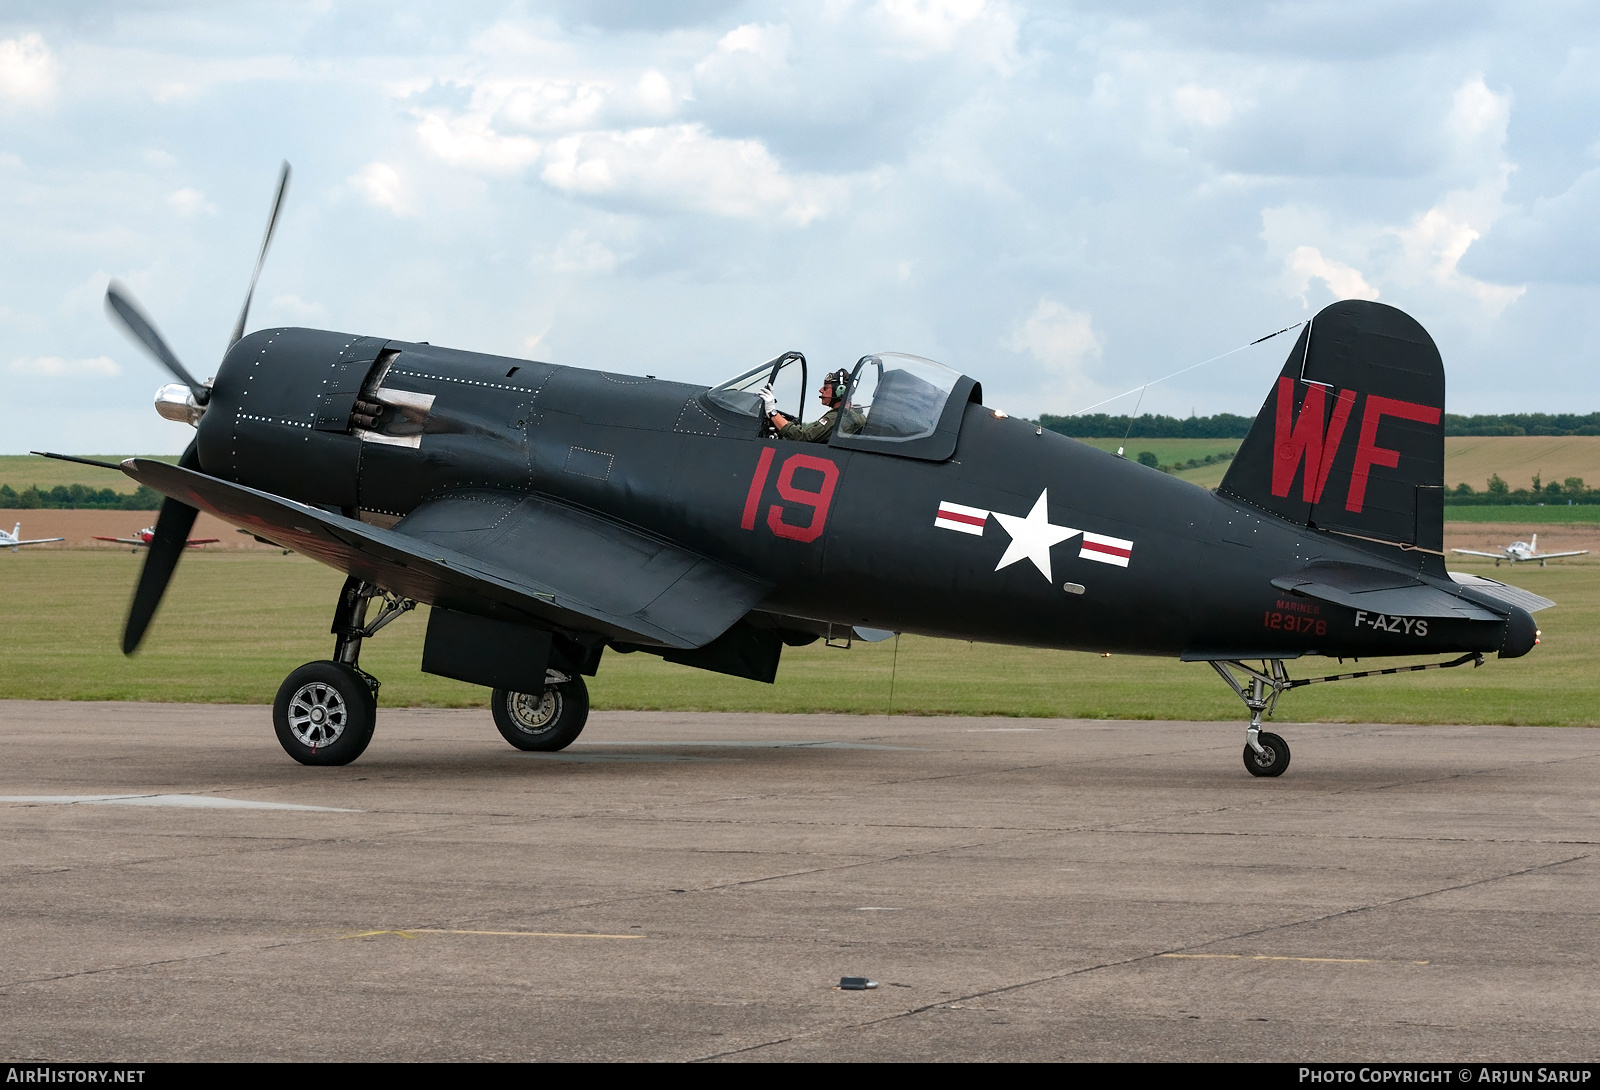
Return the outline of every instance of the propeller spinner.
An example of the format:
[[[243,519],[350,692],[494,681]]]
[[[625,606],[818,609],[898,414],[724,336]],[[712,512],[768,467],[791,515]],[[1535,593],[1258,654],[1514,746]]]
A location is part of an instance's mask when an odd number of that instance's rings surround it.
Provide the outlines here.
[[[113,280],[106,291],[107,309],[123,326],[178,382],[163,386],[156,394],[156,409],[165,418],[198,425],[212,392],[209,385],[198,382],[176,356],[124,284]],[[163,502],[127,618],[123,641],[123,653],[130,654],[137,648],[165,592],[199,511],[170,497]],[[229,340],[229,349],[243,337],[255,289],[283,204],[291,173],[289,163],[283,162],[269,219],[241,312]],[[187,469],[201,470],[196,441],[189,443],[178,464]]]

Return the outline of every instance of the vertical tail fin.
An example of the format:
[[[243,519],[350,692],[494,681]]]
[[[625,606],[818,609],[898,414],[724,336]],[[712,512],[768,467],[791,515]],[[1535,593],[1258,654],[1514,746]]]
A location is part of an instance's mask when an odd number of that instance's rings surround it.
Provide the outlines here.
[[[1432,339],[1416,321],[1398,309],[1369,301],[1345,300],[1323,309],[1304,329],[1218,490],[1293,522],[1345,534],[1387,554],[1391,546],[1422,551],[1427,567],[1443,570],[1443,415],[1445,384],[1442,361]]]
[[[1537,533],[1532,535],[1532,539],[1530,543],[1530,551],[1537,553],[1538,549],[1537,542]]]

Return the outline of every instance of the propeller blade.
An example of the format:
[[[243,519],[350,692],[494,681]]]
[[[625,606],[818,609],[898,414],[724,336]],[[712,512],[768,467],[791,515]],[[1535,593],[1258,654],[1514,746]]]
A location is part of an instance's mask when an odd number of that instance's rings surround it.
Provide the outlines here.
[[[205,404],[209,397],[209,390],[194,379],[178,360],[159,333],[134,300],[125,285],[113,279],[107,287],[106,300],[108,308],[123,324],[129,333],[137,340],[180,381],[190,388],[198,404]]]
[[[137,648],[160,603],[177,563],[186,547],[189,534],[198,514],[196,509],[168,497],[162,504],[147,555],[130,607],[123,639],[123,653],[130,656]],[[195,442],[191,443],[177,463],[183,468],[200,469]]]
[[[288,162],[284,161],[281,167],[278,185],[265,234],[243,306],[229,343],[229,349],[243,337],[254,292],[260,274],[272,239],[291,175],[291,169]]]

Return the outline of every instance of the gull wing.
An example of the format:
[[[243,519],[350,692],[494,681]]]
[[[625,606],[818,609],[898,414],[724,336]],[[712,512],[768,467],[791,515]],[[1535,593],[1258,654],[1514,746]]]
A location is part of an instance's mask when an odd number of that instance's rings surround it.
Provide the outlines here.
[[[222,518],[251,533],[405,597],[459,611],[597,633],[628,642],[683,649],[705,646],[733,625],[771,590],[772,584],[623,524],[538,497],[484,490],[465,491],[427,502],[387,530],[298,502],[160,462],[132,458],[123,464],[124,473],[166,495]]]

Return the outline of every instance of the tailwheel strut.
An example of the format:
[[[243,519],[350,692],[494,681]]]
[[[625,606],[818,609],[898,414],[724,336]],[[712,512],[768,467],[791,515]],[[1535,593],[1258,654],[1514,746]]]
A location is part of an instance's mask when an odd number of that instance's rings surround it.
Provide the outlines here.
[[[1283,659],[1262,659],[1259,670],[1239,660],[1210,660],[1210,664],[1244,702],[1251,713],[1243,754],[1246,767],[1253,776],[1274,777],[1282,775],[1289,765],[1290,752],[1287,744],[1279,735],[1261,731],[1262,716],[1272,716],[1279,697],[1284,691],[1313,684],[1385,675],[1451,668],[1471,663],[1476,667],[1484,662],[1482,653],[1471,652],[1449,661],[1355,672],[1311,678],[1290,679]]]

